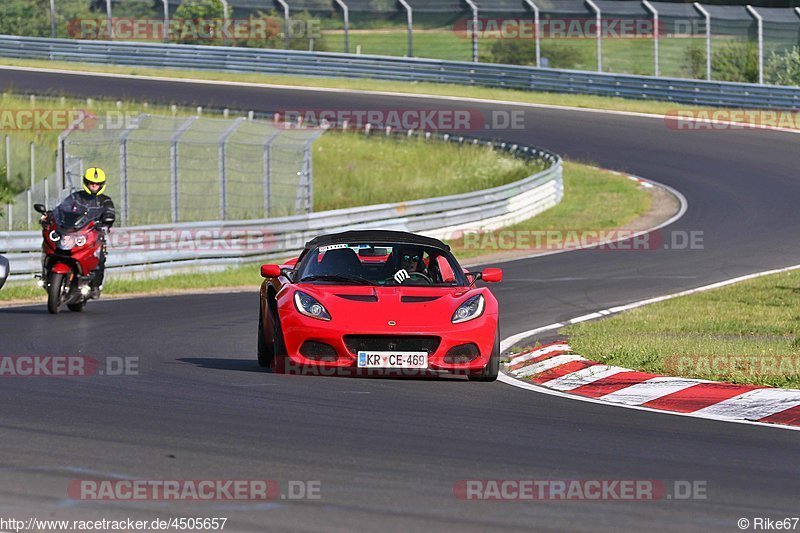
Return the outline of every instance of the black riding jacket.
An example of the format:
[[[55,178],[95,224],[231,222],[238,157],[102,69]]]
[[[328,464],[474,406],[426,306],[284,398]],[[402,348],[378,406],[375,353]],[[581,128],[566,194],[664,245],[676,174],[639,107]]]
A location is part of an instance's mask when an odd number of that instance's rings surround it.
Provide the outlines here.
[[[112,221],[110,224],[104,224],[100,221],[108,219],[116,220],[116,213],[114,204],[110,197],[102,194],[96,196],[88,194],[84,191],[80,191],[72,194],[72,198],[76,203],[85,207],[86,211],[97,226],[109,228],[114,225]]]

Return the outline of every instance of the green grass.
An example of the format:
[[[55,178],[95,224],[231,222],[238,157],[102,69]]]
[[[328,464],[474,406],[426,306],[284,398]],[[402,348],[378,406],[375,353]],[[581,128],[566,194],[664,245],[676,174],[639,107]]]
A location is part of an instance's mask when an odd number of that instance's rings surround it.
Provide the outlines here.
[[[315,210],[320,211],[352,206],[404,201],[456,194],[489,188],[520,180],[540,170],[540,166],[484,147],[469,145],[458,145],[420,139],[400,140],[384,137],[380,132],[369,137],[357,133],[341,134],[327,133],[314,146]]]
[[[575,351],[590,359],[622,367],[681,376],[796,388],[800,387],[800,271],[766,276],[727,287],[657,303],[602,320],[577,324],[563,329]]]
[[[649,210],[651,206],[651,195],[647,191],[640,188],[637,183],[623,176],[588,165],[571,162],[565,162],[563,179],[564,183],[564,197],[559,204],[537,216],[512,226],[483,235],[478,239],[463,239],[451,242],[451,246],[459,257],[472,257],[494,252],[507,252],[510,246],[504,243],[502,235],[512,232],[524,236],[528,232],[555,230],[565,235],[586,230],[606,230],[616,228],[621,228]],[[526,243],[522,240],[514,242]]]
[[[93,72],[208,80],[274,84],[303,87],[319,87],[371,91],[387,91],[399,93],[418,94],[487,99],[512,102],[553,105],[657,114],[662,114],[679,109],[692,109],[697,107],[659,101],[648,101],[587,95],[564,94],[464,86],[445,84],[388,81],[364,79],[344,79],[210,71],[186,69],[168,69],[89,64],[76,62],[37,60],[23,60],[3,58],[3,64],[14,66],[48,68]]]

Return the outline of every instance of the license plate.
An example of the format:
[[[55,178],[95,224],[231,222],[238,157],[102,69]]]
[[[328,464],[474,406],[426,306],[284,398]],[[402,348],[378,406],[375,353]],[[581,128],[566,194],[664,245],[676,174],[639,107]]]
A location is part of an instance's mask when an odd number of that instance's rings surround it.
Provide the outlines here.
[[[428,369],[428,356],[427,352],[397,352],[375,351],[360,351],[358,354],[358,368],[373,368]]]

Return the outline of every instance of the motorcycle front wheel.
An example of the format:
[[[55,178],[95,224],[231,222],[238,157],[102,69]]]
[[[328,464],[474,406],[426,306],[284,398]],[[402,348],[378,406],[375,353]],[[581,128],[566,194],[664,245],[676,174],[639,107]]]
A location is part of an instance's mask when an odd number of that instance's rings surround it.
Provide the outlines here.
[[[62,299],[63,286],[65,282],[65,274],[51,273],[49,278],[48,293],[48,301],[47,306],[49,314],[58,314]]]

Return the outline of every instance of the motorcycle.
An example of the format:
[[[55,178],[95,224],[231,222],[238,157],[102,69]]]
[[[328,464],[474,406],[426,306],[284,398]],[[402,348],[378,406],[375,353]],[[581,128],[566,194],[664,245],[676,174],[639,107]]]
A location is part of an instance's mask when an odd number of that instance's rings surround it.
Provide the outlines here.
[[[100,288],[93,289],[91,285],[102,256],[105,243],[105,230],[97,226],[89,216],[84,207],[69,197],[53,211],[48,211],[43,204],[34,204],[34,209],[43,215],[43,268],[39,283],[48,293],[47,305],[48,313],[57,314],[64,303],[72,312],[82,312],[88,300],[100,297]],[[106,224],[114,220],[101,220],[100,223]]]
[[[0,288],[1,290],[8,277],[10,273],[9,265],[9,261],[4,257],[0,255]]]

